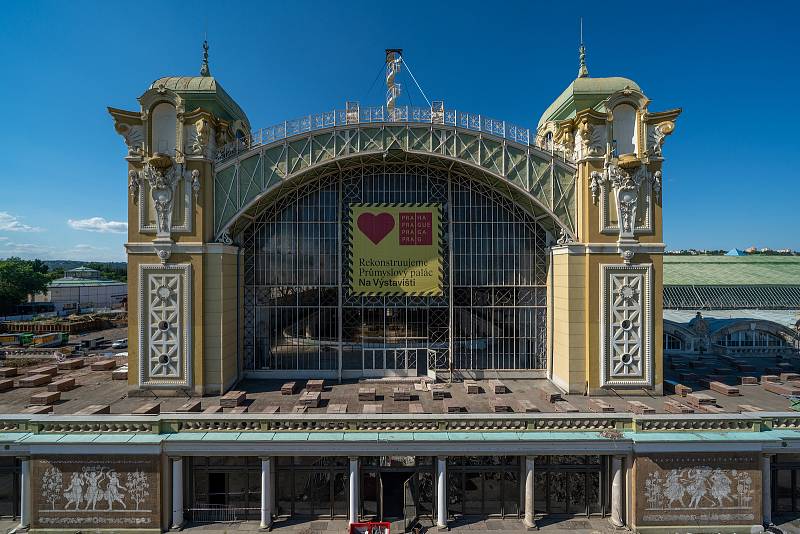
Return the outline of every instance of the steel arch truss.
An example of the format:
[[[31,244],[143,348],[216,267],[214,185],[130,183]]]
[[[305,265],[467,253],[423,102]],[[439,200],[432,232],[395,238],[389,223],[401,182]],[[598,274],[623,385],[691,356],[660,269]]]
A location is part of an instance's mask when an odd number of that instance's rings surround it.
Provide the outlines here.
[[[215,196],[214,217],[216,238],[236,234],[258,208],[265,196],[283,184],[301,176],[326,174],[331,168],[340,169],[354,165],[378,164],[390,161],[425,164],[474,178],[505,190],[508,196],[521,202],[543,227],[556,237],[564,230],[574,238],[576,208],[575,167],[533,146],[528,146],[483,133],[470,132],[457,127],[407,124],[378,126],[359,125],[315,131],[261,146],[218,165],[215,172],[214,187]]]

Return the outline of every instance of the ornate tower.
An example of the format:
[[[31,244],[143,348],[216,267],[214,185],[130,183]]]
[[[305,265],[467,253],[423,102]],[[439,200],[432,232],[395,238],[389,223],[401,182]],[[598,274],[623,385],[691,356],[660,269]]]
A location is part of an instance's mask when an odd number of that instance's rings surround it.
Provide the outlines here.
[[[662,149],[665,138],[673,132],[680,109],[654,113],[648,110],[649,101],[635,82],[625,78],[590,78],[584,62],[585,51],[582,45],[579,75],[542,115],[538,125],[537,142],[542,148],[561,151],[576,162],[577,228],[575,241],[564,237],[553,250],[551,332],[552,353],[551,378],[559,387],[571,393],[603,394],[613,390],[619,393],[652,390],[660,393],[662,389],[662,332],[663,244],[661,198],[663,154]]]
[[[129,191],[128,267],[129,271],[129,385],[132,391],[152,390],[188,392],[194,394],[218,392],[238,379],[238,337],[237,284],[238,248],[226,243],[213,243],[213,164],[217,148],[251,131],[248,118],[210,73],[205,43],[200,77],[168,77],[155,80],[139,99],[140,110],[130,111],[109,108],[117,132],[124,137],[127,148]]]

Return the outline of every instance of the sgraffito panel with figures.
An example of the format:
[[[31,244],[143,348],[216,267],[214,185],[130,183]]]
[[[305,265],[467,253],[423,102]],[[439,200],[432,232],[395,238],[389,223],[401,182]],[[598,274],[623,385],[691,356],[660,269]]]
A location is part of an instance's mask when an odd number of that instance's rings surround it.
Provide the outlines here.
[[[751,454],[696,454],[639,456],[635,461],[636,497],[636,526],[675,525],[756,525],[762,522],[761,474],[757,455]]]
[[[79,457],[65,456],[61,457],[35,458],[32,467],[32,522],[34,528],[51,529],[71,529],[92,528],[115,529],[160,529],[159,511],[160,489],[157,457],[135,456],[85,456]]]

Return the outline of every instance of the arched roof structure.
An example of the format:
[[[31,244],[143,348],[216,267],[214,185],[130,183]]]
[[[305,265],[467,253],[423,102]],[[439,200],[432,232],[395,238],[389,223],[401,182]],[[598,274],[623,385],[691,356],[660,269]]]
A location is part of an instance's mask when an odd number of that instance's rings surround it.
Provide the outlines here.
[[[527,129],[475,115],[444,109],[438,117],[430,109],[398,108],[390,119],[383,108],[366,108],[349,115],[350,111],[336,111],[310,116],[256,132],[244,143],[224,147],[219,151],[214,178],[215,204],[215,234],[217,238],[238,233],[272,196],[288,184],[305,181],[349,166],[401,162],[434,166],[486,182],[521,204],[551,235],[558,236],[563,232],[574,238],[576,217],[575,166],[557,154],[547,152],[531,144],[535,136]]]

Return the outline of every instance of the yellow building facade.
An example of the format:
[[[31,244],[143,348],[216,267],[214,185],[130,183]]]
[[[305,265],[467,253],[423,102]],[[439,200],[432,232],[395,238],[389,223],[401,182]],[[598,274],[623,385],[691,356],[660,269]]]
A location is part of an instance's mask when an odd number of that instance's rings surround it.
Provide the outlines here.
[[[202,395],[223,393],[243,377],[294,377],[353,378],[366,375],[497,376],[547,378],[564,392],[595,395],[662,390],[662,255],[664,251],[661,209],[663,145],[681,110],[651,113],[648,99],[633,81],[623,78],[594,78],[581,74],[545,111],[535,132],[476,115],[447,110],[441,101],[427,109],[363,108],[351,102],[344,111],[313,116],[252,132],[247,116],[206,70],[204,76],[160,78],[140,97],[138,111],[109,110],[128,147],[129,213],[129,384],[131,391]],[[441,181],[443,193],[435,204],[443,209],[442,263],[448,266],[439,301],[354,301],[344,269],[352,246],[342,231],[349,208],[346,173],[389,174],[429,173],[429,191]],[[329,257],[305,252],[325,240],[316,228],[305,242],[294,233],[269,239],[298,241],[297,262],[284,285],[248,283],[254,269],[270,280],[270,264],[257,249],[243,245],[257,224],[298,188],[338,180],[338,200],[332,216],[318,225],[335,233]],[[460,221],[458,198],[475,183],[495,213],[517,212],[540,238],[530,259],[544,275],[537,277],[529,265],[514,264],[503,279],[498,262],[470,263],[455,233],[463,227],[475,244],[479,220]],[[301,263],[331,262],[332,283],[309,289]],[[512,255],[528,237],[523,237],[488,255]],[[388,182],[354,193],[360,200],[389,197],[373,190]],[[487,283],[464,284],[471,272],[488,272]],[[329,296],[330,301],[303,308],[309,294]],[[282,245],[267,253],[292,258],[294,245]],[[509,218],[502,231],[514,233],[514,215],[494,215],[492,221]],[[527,308],[520,295],[535,292],[538,306]],[[478,312],[487,293],[491,317]],[[292,224],[314,223],[301,212]],[[391,196],[402,205],[418,197]],[[502,304],[503,292],[515,295],[510,305]],[[397,326],[394,309],[406,318]],[[281,314],[294,308],[290,320]]]

